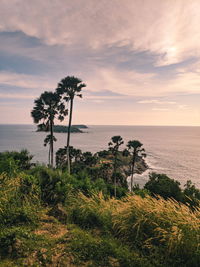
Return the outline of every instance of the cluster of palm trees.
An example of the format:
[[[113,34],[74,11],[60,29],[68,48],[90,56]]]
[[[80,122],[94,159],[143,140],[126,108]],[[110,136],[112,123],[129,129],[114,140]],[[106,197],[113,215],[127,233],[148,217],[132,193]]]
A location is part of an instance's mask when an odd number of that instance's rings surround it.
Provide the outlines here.
[[[70,137],[72,121],[72,116],[74,100],[75,97],[82,97],[81,91],[86,85],[82,81],[82,80],[73,76],[67,76],[59,82],[57,87],[54,92],[48,91],[43,92],[34,102],[34,107],[30,114],[33,118],[34,122],[39,125],[37,126],[43,129],[49,133],[44,140],[44,146],[49,145],[49,166],[54,167],[54,143],[56,139],[53,132],[54,120],[56,119],[62,121],[64,120],[65,116],[69,115],[67,138],[67,144],[64,148],[59,150],[56,155],[57,165],[61,164],[63,161],[67,162],[67,169],[69,173],[71,168],[72,158],[78,159],[80,157],[83,162],[83,158],[89,159],[89,162],[93,158],[91,152],[85,152],[90,154],[82,155],[80,151],[70,146]],[[142,158],[146,156],[144,148],[142,148],[143,144],[136,140],[132,140],[128,142],[127,147],[124,151],[119,151],[120,147],[124,142],[121,136],[113,136],[108,144],[109,150],[113,157],[113,170],[114,190],[114,194],[116,197],[116,186],[117,184],[116,180],[118,164],[120,160],[120,153],[124,156],[129,156],[131,169],[131,184],[130,188],[132,192],[133,184],[133,176],[135,169],[135,162],[138,157]]]
[[[138,157],[141,158],[142,158],[146,157],[145,148],[144,150],[143,145],[140,141],[136,140],[129,140],[127,144],[127,148],[122,151],[122,155],[126,157],[130,156],[130,163],[131,181],[130,190],[132,193],[133,185],[133,177],[135,170],[135,164]],[[116,198],[116,175],[118,163],[120,160],[119,156],[120,152],[119,149],[122,144],[124,144],[124,142],[121,136],[114,136],[111,138],[111,142],[108,143],[109,149],[113,155],[114,159],[113,168],[114,188],[114,194]]]
[[[117,184],[119,184],[119,175],[123,178],[121,166],[122,168],[126,165],[130,166],[129,167],[128,174],[131,178],[130,191],[132,191],[133,187],[133,176],[136,170],[136,161],[140,160],[146,156],[145,151],[141,142],[137,140],[129,140],[124,150],[120,150],[120,146],[124,144],[123,138],[120,136],[113,136],[108,144],[108,150],[99,151],[94,154],[90,152],[83,152],[79,149],[77,149],[72,146],[69,147],[69,158],[70,164],[73,173],[77,173],[77,170],[88,170],[93,171],[93,180],[96,175],[94,171],[96,167],[97,176],[103,178],[105,177],[107,182],[111,179],[114,184],[114,195],[116,198],[117,192]],[[66,163],[68,159],[67,154],[67,146],[63,147],[65,148],[60,148],[56,153],[56,166],[59,168],[66,169]]]
[[[46,91],[40,95],[40,97],[35,100],[34,103],[35,104],[33,110],[31,111],[31,115],[33,118],[34,122],[47,131],[51,133],[46,136],[44,143],[45,147],[49,143],[49,166],[53,167],[54,163],[53,158],[54,160],[54,143],[56,139],[53,133],[53,127],[55,118],[56,119],[63,121],[68,114],[68,104],[70,105],[69,112],[69,117],[67,139],[67,155],[68,171],[70,174],[69,146],[70,148],[70,135],[72,120],[73,105],[75,96],[82,97],[81,92],[82,88],[86,86],[82,81],[82,80],[76,77],[72,76],[67,76],[59,82],[57,87],[54,92]]]
[[[72,161],[74,163],[78,163],[82,162],[89,166],[95,165],[97,162],[97,158],[90,152],[83,152],[79,149],[74,148],[73,146],[69,146],[69,154],[70,166],[72,165]],[[65,148],[59,148],[57,152],[56,153],[56,166],[58,167],[65,168],[65,164],[67,161],[67,146],[63,147]]]

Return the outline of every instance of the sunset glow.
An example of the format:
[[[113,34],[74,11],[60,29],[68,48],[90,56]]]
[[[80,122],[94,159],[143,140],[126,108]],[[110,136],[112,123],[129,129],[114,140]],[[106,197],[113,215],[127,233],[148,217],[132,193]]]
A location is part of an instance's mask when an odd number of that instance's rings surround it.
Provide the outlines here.
[[[200,126],[200,120],[200,11],[200,0],[176,0],[172,1],[148,0],[88,0],[84,1],[80,0],[29,1],[21,0],[1,1],[0,8],[0,123],[12,123],[29,124],[33,123],[30,113],[34,100],[45,90],[54,90],[61,79],[68,75],[73,75],[82,79],[87,86],[83,91],[83,98],[75,100],[74,123],[121,125],[185,125]]]

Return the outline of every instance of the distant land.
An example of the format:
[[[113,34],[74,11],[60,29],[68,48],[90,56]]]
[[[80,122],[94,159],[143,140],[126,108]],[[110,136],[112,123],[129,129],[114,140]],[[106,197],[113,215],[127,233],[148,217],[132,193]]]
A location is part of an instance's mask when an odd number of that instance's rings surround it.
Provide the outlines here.
[[[85,125],[81,125],[83,124],[79,125],[72,125],[71,128],[70,132],[73,133],[83,133],[83,131],[79,129],[85,129],[89,128]],[[64,133],[68,132],[68,126],[58,125],[54,125],[53,127],[53,131],[57,133]],[[47,128],[43,125],[38,125],[37,128],[37,132],[49,132],[49,129],[45,129]]]

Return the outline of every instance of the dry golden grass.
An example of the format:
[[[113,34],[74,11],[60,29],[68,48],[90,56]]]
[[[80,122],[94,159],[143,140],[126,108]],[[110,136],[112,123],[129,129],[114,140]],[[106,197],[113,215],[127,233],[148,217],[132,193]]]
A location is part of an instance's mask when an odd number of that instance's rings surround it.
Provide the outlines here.
[[[161,198],[157,199],[150,197],[142,198],[139,196],[130,196],[119,203],[117,208],[113,213],[113,220],[114,228],[120,236],[121,235],[125,239],[133,242],[138,242],[138,240],[145,246],[150,249],[156,245],[162,245],[165,249],[165,253],[169,255],[172,254],[178,254],[180,253],[190,255],[198,252],[200,243],[200,211],[198,210],[192,212],[188,207],[173,200],[165,200]]]
[[[102,194],[94,195],[90,198],[83,195],[84,194],[79,194],[78,202],[80,211],[79,216],[84,216],[91,213],[97,216],[101,222],[108,223],[106,220],[106,215],[108,215],[112,225],[112,231],[114,231],[119,238],[130,244],[139,246],[151,250],[156,246],[161,247],[165,251],[166,255],[184,254],[189,255],[199,253],[200,243],[200,210],[198,209],[192,212],[190,208],[173,200],[165,200],[161,198],[157,199],[149,196],[145,198],[141,198],[140,196],[129,196],[121,200],[112,199],[105,199]]]

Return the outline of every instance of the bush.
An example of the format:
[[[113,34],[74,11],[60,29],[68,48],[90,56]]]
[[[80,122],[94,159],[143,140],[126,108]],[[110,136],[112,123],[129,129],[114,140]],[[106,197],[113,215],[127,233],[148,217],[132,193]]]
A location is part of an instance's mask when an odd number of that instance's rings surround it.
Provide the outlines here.
[[[34,177],[23,173],[19,173],[16,177],[11,178],[5,174],[0,176],[0,185],[1,183],[0,192],[0,225],[12,225],[28,223],[35,223],[38,219],[38,212],[40,208],[40,191],[37,185]]]
[[[9,171],[13,164],[13,161],[17,167],[20,171],[27,170],[29,169],[34,165],[31,161],[33,157],[26,149],[24,149],[19,152],[15,151],[9,151],[1,152],[0,155],[0,172],[6,171],[8,173],[6,170],[8,170],[4,167],[7,165]],[[11,162],[10,163],[10,164],[7,163]]]
[[[27,205],[19,207],[15,207],[13,202],[11,205],[7,205],[4,210],[3,209],[0,215],[0,224],[3,225],[11,226],[14,225],[31,224],[35,224],[38,220],[37,210],[32,208],[34,207],[30,205]]]
[[[55,170],[48,168],[44,166],[38,166],[33,169],[32,169],[30,173],[34,175],[37,179],[40,187],[41,193],[41,199],[42,199],[44,203],[51,205],[55,205],[59,203],[65,203],[66,200],[69,192],[71,191],[70,180],[71,178],[67,172],[63,172],[60,170]]]
[[[183,199],[183,195],[180,187],[180,183],[177,181],[168,177],[167,175],[163,174],[151,173],[149,176],[149,181],[145,184],[144,188],[148,190],[151,194],[152,196],[159,195],[165,199],[169,198],[173,198],[178,201],[182,201]]]
[[[200,206],[200,190],[197,188],[195,186],[189,179],[186,184],[183,186],[185,187],[183,192],[184,196],[184,203],[189,204],[189,206],[193,209]]]
[[[149,195],[151,193],[146,189],[141,189],[138,184],[137,184],[133,186],[132,190],[135,195],[138,195],[142,197],[143,198]]]
[[[32,204],[34,203],[38,204],[39,198],[40,200],[41,192],[38,182],[37,178],[32,175],[24,174],[25,173],[20,173],[19,175],[20,179],[19,188],[19,193],[18,191],[19,197],[20,195],[22,199],[26,199],[28,197]]]
[[[80,191],[84,193],[84,194],[88,196],[92,196],[92,194],[96,192],[97,193],[101,192],[106,196],[114,196],[114,185],[106,182],[104,179],[100,178],[95,179],[91,179],[87,171],[86,170],[84,171],[77,173],[79,174],[74,174],[71,178],[70,182],[75,191]],[[120,198],[126,195],[127,191],[127,190],[125,187],[117,186],[116,191],[117,189],[117,197]]]
[[[0,174],[4,173],[8,175],[10,177],[15,176],[17,173],[19,169],[19,167],[16,161],[11,157],[1,157],[0,160]]]

